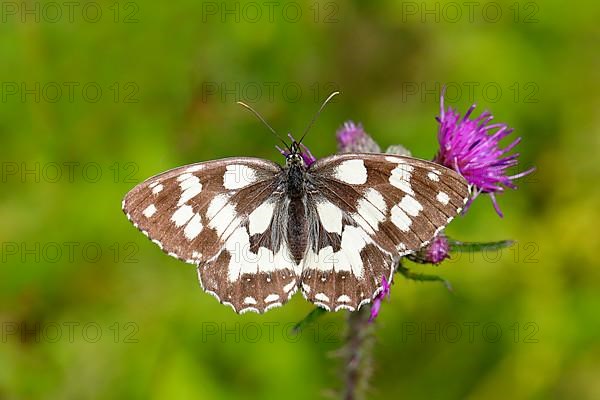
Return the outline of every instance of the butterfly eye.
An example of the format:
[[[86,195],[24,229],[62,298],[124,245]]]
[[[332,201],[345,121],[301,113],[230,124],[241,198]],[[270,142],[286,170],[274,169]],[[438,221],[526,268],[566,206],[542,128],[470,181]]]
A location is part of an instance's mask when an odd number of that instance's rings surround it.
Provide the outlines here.
[[[293,164],[297,163],[300,157],[299,154],[292,151],[287,157],[287,159],[286,159],[288,164]]]

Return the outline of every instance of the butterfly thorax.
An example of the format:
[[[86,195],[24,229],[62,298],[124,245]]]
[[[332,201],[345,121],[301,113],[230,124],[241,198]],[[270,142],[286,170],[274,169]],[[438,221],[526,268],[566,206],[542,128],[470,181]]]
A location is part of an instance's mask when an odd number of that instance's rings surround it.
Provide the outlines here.
[[[290,199],[302,198],[305,193],[305,178],[306,168],[301,156],[293,154],[288,156],[286,164],[287,168],[287,194]]]

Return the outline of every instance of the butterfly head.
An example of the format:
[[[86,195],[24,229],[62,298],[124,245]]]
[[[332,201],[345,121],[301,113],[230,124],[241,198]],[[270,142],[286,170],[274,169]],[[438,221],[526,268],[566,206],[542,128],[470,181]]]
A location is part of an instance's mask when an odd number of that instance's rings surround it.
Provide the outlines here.
[[[289,147],[289,151],[286,155],[286,167],[296,166],[306,168],[306,163],[302,154],[300,144],[296,141],[294,139]]]

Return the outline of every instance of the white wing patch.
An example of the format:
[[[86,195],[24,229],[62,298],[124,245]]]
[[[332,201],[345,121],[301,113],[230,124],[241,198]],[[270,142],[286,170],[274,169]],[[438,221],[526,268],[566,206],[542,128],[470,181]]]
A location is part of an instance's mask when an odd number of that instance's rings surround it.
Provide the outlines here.
[[[204,166],[200,164],[196,164],[198,165],[192,165],[186,168],[185,172],[190,173],[198,172],[204,168]]]
[[[240,219],[234,205],[228,202],[230,196],[226,194],[221,194],[214,197],[209,204],[206,214],[209,220],[208,226],[216,231],[219,237],[224,238],[228,238],[239,225]]]
[[[334,232],[340,234],[342,233],[342,218],[343,214],[341,209],[329,201],[324,200],[317,203],[317,212],[319,216],[321,223],[325,229],[329,232]]]
[[[379,198],[375,200],[376,205],[368,199],[369,195],[365,198],[361,198],[358,200],[357,209],[358,213],[368,224],[372,229],[378,229],[378,225],[386,219],[386,208],[385,201],[383,201],[383,207],[381,207],[381,203],[378,202]],[[371,189],[372,192],[375,192],[381,196],[375,189]],[[376,198],[376,195],[371,194],[370,198]],[[380,200],[383,200],[382,196]]]
[[[197,213],[195,214],[189,221],[184,229],[184,235],[188,240],[192,240],[196,238],[200,233],[202,231],[203,227],[201,220],[201,216]]]
[[[414,169],[411,165],[400,163],[397,167],[393,169],[389,179],[390,184],[399,189],[409,194],[414,195],[410,182],[411,174]]]
[[[409,232],[412,221],[408,215],[397,205],[394,205],[391,210],[391,219],[392,223],[398,227],[398,228],[404,232]]]
[[[219,194],[214,197],[211,201],[208,207],[206,214],[209,219],[213,219],[218,212],[226,205],[230,196],[224,193],[223,194]]]
[[[266,303],[270,303],[279,300],[280,296],[277,294],[270,294],[264,298],[264,302]]]
[[[287,247],[283,243],[276,255],[268,248],[261,246],[255,254],[250,249],[250,237],[245,227],[239,226],[233,232],[225,242],[225,249],[229,252],[230,257],[227,274],[229,282],[236,282],[244,274],[256,274],[260,272],[264,272],[268,273],[286,269],[297,270],[298,266],[294,263]]]
[[[338,302],[344,303],[351,302],[351,298],[347,295],[343,294],[345,295],[340,295],[337,299]]]
[[[146,218],[150,218],[151,217],[155,214],[157,210],[154,204],[150,204],[147,208],[144,209],[143,214]]]
[[[152,188],[152,192],[155,196],[156,195],[162,191],[164,187],[162,184],[158,184]]]
[[[200,193],[202,189],[202,185],[198,177],[190,173],[186,173],[179,176],[177,179],[180,183],[180,187],[182,191],[181,196],[177,204],[180,206],[186,203]],[[154,188],[155,190],[158,186]]]
[[[384,214],[386,214],[387,210],[387,205],[384,198],[380,192],[372,188],[370,188],[366,190],[365,194],[365,198]]]
[[[399,207],[406,212],[409,216],[418,216],[419,212],[423,210],[423,206],[413,197],[408,194],[404,196],[399,204]]]
[[[360,279],[363,275],[364,266],[360,253],[366,244],[366,240],[370,240],[363,230],[361,228],[350,226],[346,226],[341,241],[341,248],[338,252],[340,259],[340,265],[344,265],[344,257],[347,264],[346,264],[355,276]]]
[[[317,293],[314,298],[320,301],[329,302],[329,297],[323,293]]]
[[[231,165],[227,165],[225,173],[223,177],[223,185],[226,189],[231,190],[235,190],[243,188],[249,186],[257,181],[257,174],[255,170],[245,165],[237,164],[233,164]]]
[[[225,249],[229,252],[230,257],[227,274],[229,282],[234,282],[240,279],[242,268],[250,268],[255,265],[255,261],[251,266],[244,266],[250,264],[252,260],[256,261],[256,255],[250,252],[250,248],[249,237],[246,231],[243,227],[238,227],[227,240],[225,244]]]
[[[437,194],[436,198],[439,202],[445,205],[447,205],[450,199],[447,193],[441,191]]]
[[[438,182],[439,180],[439,175],[433,172],[429,172],[427,175],[429,179],[435,182]]]
[[[346,225],[342,234],[340,251],[334,252],[332,246],[322,247],[316,255],[313,251],[309,251],[303,263],[305,269],[315,269],[325,272],[340,272],[344,271],[351,272],[358,278],[363,277],[364,267],[362,258],[360,253],[365,246],[372,241],[362,228]]]
[[[193,208],[189,205],[183,205],[178,208],[172,216],[170,221],[173,221],[177,227],[180,227],[187,223],[193,215]]]
[[[343,182],[350,184],[362,184],[366,183],[367,179],[367,170],[364,164],[364,161],[360,159],[353,159],[351,160],[346,160],[341,163],[336,168],[334,174],[335,178]]]
[[[250,235],[252,235],[260,233],[264,233],[270,225],[273,215],[275,205],[272,202],[266,201],[249,214],[249,231]]]

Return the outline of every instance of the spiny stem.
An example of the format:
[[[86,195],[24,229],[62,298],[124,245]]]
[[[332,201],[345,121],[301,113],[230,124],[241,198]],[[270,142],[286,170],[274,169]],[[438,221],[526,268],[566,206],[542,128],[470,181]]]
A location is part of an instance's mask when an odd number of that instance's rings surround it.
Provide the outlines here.
[[[428,281],[434,281],[441,282],[445,286],[448,291],[452,292],[453,290],[450,282],[436,275],[423,274],[414,272],[405,267],[401,264],[398,264],[397,271],[399,272],[407,279],[415,281],[419,281],[423,282]]]
[[[494,242],[462,242],[452,239],[448,239],[451,251],[456,252],[480,252],[488,250],[495,250],[504,248],[512,246],[515,242],[511,240],[505,240]]]
[[[344,374],[344,379],[345,385],[342,398],[346,400],[355,400],[365,398],[365,394],[372,371],[372,350],[374,339],[371,327],[368,321],[370,313],[369,307],[362,307],[359,311],[349,313],[348,318],[348,330],[346,338],[346,344],[343,352],[345,365]]]

